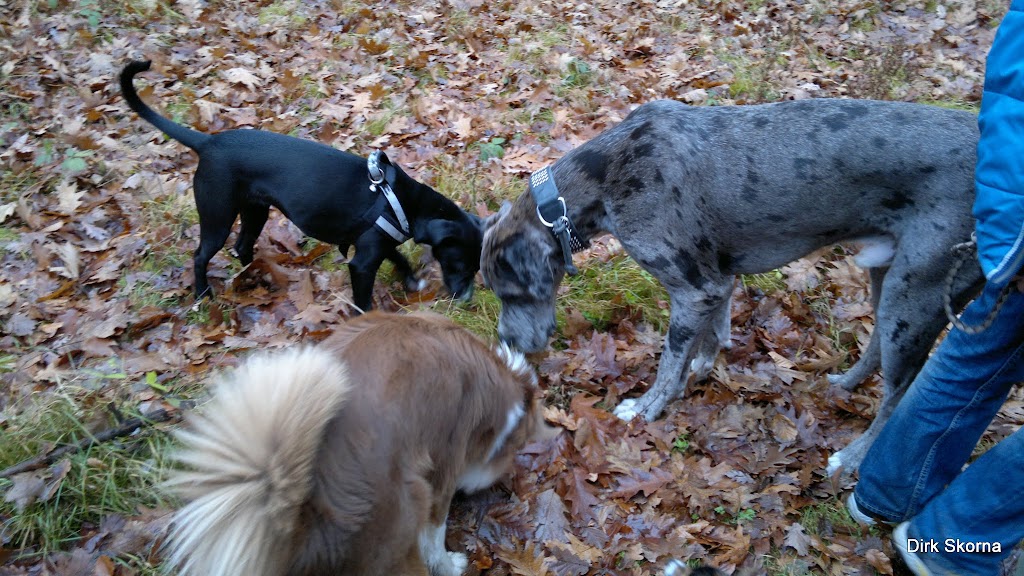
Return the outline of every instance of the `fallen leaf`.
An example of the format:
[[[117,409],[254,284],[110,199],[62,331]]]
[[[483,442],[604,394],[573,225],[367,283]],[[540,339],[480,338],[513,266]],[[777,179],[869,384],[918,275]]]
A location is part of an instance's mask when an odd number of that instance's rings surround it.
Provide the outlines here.
[[[784,542],[784,546],[793,548],[801,556],[806,556],[808,552],[811,541],[810,537],[806,533],[804,527],[798,522],[791,524],[786,530]]]
[[[13,503],[19,513],[24,512],[25,508],[33,503],[43,494],[46,489],[46,482],[38,471],[33,471],[16,474],[10,477],[11,485],[7,490],[3,501]]]
[[[248,89],[253,90],[262,86],[264,81],[247,69],[240,67],[236,67],[224,71],[223,75],[228,82],[245,85]]]

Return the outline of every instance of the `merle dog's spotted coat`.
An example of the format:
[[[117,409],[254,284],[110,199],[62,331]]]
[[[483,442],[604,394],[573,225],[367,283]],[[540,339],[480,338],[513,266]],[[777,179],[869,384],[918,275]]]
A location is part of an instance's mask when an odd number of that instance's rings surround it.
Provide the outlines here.
[[[579,233],[587,239],[606,230],[617,237],[630,255],[665,286],[671,299],[670,324],[656,381],[640,399],[624,401],[615,412],[626,419],[641,414],[650,421],[684,391],[690,371],[703,378],[710,371],[720,346],[729,344],[729,303],[735,274],[768,272],[833,242],[858,241],[867,246],[857,262],[870,270],[876,328],[863,358],[835,382],[853,389],[881,364],[886,396],[869,430],[831,463],[855,468],[919,369],[946,320],[942,310],[943,278],[952,263],[950,247],[969,238],[972,230],[973,174],[978,133],[974,114],[909,103],[824,99],[738,107],[692,107],[671,101],[651,102],[554,164],[552,171]],[[530,194],[524,194],[489,223],[481,263],[485,279],[503,302],[498,332],[505,341],[528,351],[542,350],[555,327],[554,298],[565,269],[555,240],[537,219]],[[953,291],[959,305],[979,287],[982,277],[976,266],[966,266]]]

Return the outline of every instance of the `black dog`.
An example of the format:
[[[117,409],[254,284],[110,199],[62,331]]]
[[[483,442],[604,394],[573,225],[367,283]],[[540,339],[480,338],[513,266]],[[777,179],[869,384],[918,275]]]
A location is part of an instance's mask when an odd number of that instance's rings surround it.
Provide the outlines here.
[[[383,157],[379,178],[372,180],[365,159],[318,143],[260,130],[231,130],[212,135],[194,131],[161,116],[143,103],[132,85],[133,76],[150,68],[150,61],[132,61],[120,74],[121,91],[132,110],[169,136],[199,153],[199,164],[194,179],[194,194],[200,222],[200,244],[194,253],[195,291],[197,299],[210,294],[206,268],[213,255],[224,246],[236,217],[241,216],[241,229],[233,250],[244,265],[253,260],[254,245],[267,220],[270,206],[276,207],[308,236],[338,245],[344,254],[351,244],[357,249],[349,265],[355,305],[365,311],[371,307],[372,289],[376,273],[384,259],[392,261],[410,291],[421,288],[410,264],[396,249],[410,235],[415,242],[430,245],[435,258],[439,261],[446,287],[455,296],[468,300],[472,294],[474,277],[479,268],[483,223],[431,188],[416,181]],[[385,201],[380,188],[389,183],[398,206]]]

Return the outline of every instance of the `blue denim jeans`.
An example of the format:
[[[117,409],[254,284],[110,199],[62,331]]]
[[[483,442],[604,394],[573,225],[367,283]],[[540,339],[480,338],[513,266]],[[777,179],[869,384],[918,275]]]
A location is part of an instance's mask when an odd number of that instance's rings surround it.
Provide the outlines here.
[[[908,536],[919,541],[936,543],[937,552],[919,554],[928,565],[960,575],[998,575],[1000,563],[1024,537],[1024,428],[1015,432],[963,469],[977,443],[1015,385],[1024,382],[1024,294],[1012,288],[993,325],[975,336],[953,328],[924,366],[862,463],[855,492],[859,508],[889,522],[910,521]],[[992,309],[999,292],[986,287],[983,292],[964,312],[961,318],[969,325],[979,324]],[[968,553],[956,549],[956,542],[1000,543],[1003,553]]]

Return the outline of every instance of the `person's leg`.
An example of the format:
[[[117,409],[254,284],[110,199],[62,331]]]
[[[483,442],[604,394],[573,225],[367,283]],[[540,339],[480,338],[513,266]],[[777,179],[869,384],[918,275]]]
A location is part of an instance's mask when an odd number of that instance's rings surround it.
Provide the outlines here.
[[[1012,386],[1024,379],[1024,351],[1024,294],[1015,291],[1007,298],[994,323],[985,331],[972,335],[954,328],[927,362],[867,455],[859,470],[860,480],[855,490],[857,508],[875,517],[890,522],[901,522],[914,516],[959,474],[977,442],[1005,400]],[[961,318],[969,325],[979,324],[992,309],[998,294],[986,288],[982,295],[966,309]]]
[[[998,574],[1001,563],[1024,537],[1024,428],[1005,439],[976,460],[945,489],[925,506],[917,516],[910,520],[907,536],[921,542],[936,542],[938,553],[918,553],[924,564],[955,574]]]

